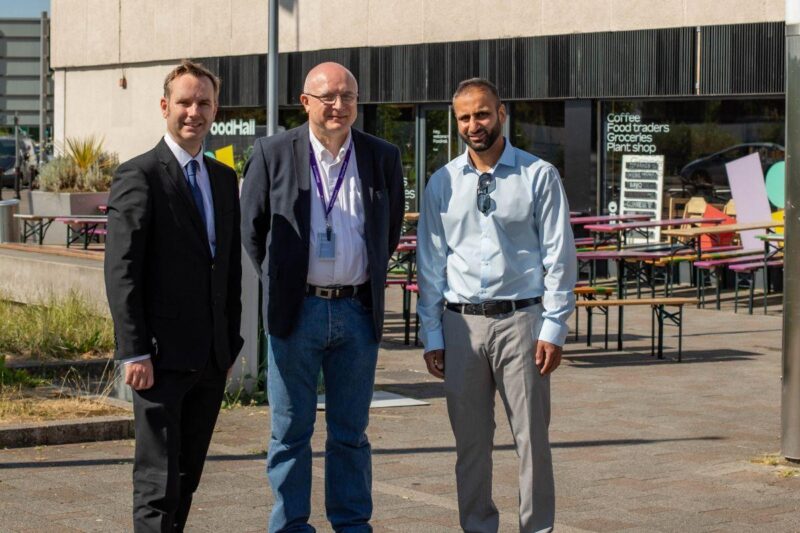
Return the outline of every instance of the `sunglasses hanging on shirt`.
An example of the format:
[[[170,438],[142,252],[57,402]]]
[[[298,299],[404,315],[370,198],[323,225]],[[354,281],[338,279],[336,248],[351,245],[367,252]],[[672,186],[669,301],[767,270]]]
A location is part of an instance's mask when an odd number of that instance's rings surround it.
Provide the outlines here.
[[[484,173],[480,175],[478,182],[477,195],[477,209],[483,214],[487,216],[492,206],[492,199],[490,195],[490,189],[494,181],[493,175],[489,173]]]

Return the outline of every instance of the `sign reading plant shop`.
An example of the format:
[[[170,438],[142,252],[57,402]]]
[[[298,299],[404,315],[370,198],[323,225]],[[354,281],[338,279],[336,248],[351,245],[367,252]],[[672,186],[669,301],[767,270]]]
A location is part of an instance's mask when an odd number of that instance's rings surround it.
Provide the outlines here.
[[[606,117],[606,129],[605,142],[607,152],[642,154],[654,154],[657,150],[655,143],[655,134],[670,133],[670,125],[665,123],[661,124],[643,122],[640,114],[624,112],[622,113],[609,113]]]
[[[636,155],[624,154],[622,158],[621,193],[620,199],[621,207],[620,214],[644,214],[655,220],[661,220],[664,167],[664,155]],[[660,238],[660,228],[649,228],[642,236],[629,240],[633,242],[640,242],[646,240],[657,243]]]

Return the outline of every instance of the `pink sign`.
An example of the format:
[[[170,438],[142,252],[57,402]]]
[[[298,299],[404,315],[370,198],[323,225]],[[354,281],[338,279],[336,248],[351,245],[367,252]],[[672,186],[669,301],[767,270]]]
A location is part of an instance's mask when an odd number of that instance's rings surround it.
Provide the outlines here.
[[[771,221],[771,210],[759,154],[754,153],[725,164],[733,199],[735,204],[737,223],[747,223]],[[746,250],[763,250],[763,243],[754,236],[764,234],[767,230],[746,230],[740,233],[742,247]]]

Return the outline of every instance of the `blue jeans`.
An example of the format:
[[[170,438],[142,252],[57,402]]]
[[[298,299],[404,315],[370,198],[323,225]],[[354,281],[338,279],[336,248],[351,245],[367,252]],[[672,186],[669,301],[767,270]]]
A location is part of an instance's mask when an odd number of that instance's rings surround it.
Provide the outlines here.
[[[267,472],[274,498],[268,532],[315,532],[308,523],[310,507],[312,453],[310,442],[315,424],[318,374],[322,368],[325,381],[327,434],[325,460],[325,499],[327,516],[336,532],[369,532],[372,509],[371,486],[371,449],[366,435],[369,407],[372,396],[378,348],[370,311],[353,298],[330,300],[306,296],[296,325],[290,336],[285,338],[270,336],[267,384],[271,416],[271,437],[267,462]]]

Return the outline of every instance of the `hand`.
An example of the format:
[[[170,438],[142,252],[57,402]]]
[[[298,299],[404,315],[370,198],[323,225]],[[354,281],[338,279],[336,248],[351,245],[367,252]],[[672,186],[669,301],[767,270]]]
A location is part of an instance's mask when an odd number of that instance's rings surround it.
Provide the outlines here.
[[[154,384],[154,376],[153,367],[151,359],[146,359],[139,361],[125,364],[125,383],[130,386],[135,390],[145,390],[151,388]]]
[[[445,361],[445,351],[441,349],[427,352],[423,356],[425,360],[429,373],[435,377],[440,379],[444,379]]]
[[[541,376],[546,376],[555,370],[560,364],[562,356],[562,347],[548,342],[539,340],[537,344],[535,356],[535,365],[539,368]]]

